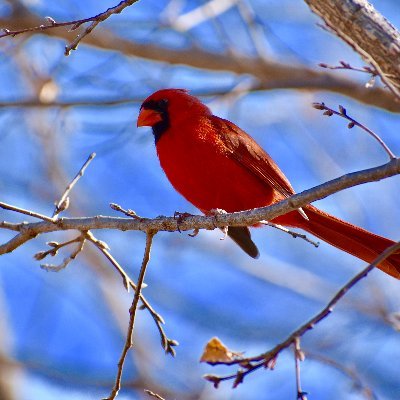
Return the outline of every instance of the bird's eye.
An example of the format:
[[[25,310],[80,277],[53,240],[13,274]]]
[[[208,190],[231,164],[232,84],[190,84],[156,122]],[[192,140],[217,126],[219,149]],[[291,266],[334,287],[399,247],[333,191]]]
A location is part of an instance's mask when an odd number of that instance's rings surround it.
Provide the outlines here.
[[[165,108],[168,104],[168,100],[166,99],[161,99],[158,103],[158,104],[160,108],[164,108],[165,110]]]
[[[168,100],[166,99],[162,99],[160,100],[149,100],[142,104],[142,108],[149,109],[159,112],[165,112],[167,109],[168,104]]]

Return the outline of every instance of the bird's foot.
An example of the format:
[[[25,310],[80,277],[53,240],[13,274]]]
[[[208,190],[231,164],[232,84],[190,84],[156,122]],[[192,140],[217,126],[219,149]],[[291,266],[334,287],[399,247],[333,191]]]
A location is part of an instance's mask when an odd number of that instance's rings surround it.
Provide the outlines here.
[[[193,232],[188,234],[188,236],[193,237],[197,236],[198,235],[200,230],[197,228],[193,230]]]
[[[212,209],[206,214],[211,215],[215,216],[214,217],[214,225],[217,229],[218,216],[223,214],[227,214],[227,212],[225,210],[217,208],[218,209]],[[220,228],[222,231],[224,235],[224,236],[219,239],[221,240],[225,240],[226,236],[227,238],[228,230],[228,226],[225,226]]]
[[[180,213],[182,212],[175,211],[174,214],[174,219],[178,220],[177,221],[177,228],[180,233],[181,233],[180,226],[184,221],[187,217],[194,216],[191,214],[186,212]]]

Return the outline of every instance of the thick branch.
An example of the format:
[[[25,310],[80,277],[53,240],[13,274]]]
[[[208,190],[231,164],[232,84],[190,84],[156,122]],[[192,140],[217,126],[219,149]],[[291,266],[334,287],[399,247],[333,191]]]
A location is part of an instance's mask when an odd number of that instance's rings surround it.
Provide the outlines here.
[[[360,54],[363,59],[374,67],[379,73],[382,79],[396,95],[400,98],[400,33],[395,27],[378,12],[374,8],[367,0],[305,0],[313,12],[320,16],[328,27],[340,38],[350,45],[354,50]]]
[[[63,230],[76,230],[85,231],[97,229],[115,229],[124,231],[128,230],[155,231],[182,231],[197,229],[213,229],[217,227],[251,225],[263,220],[271,220],[278,216],[305,206],[310,203],[351,187],[362,184],[379,180],[400,174],[400,157],[381,166],[351,173],[302,192],[273,205],[256,209],[215,216],[189,216],[180,221],[172,217],[159,217],[154,219],[142,218],[123,218],[103,216],[76,218],[61,218],[52,222],[20,223],[20,233],[6,243],[0,246],[0,255],[12,251],[39,234]]]
[[[392,112],[400,112],[400,104],[394,103],[392,94],[384,89],[374,88],[367,89],[358,83],[342,77],[328,71],[316,71],[303,65],[286,64],[261,58],[252,58],[241,55],[223,54],[212,53],[199,48],[189,48],[182,50],[162,47],[158,45],[148,43],[144,44],[122,38],[103,29],[91,33],[85,39],[86,44],[105,50],[119,51],[128,56],[133,56],[175,65],[182,64],[196,68],[217,71],[228,71],[233,73],[250,75],[257,79],[255,88],[261,90],[286,89],[294,89],[316,91],[325,90],[345,95],[366,104],[382,108]],[[12,18],[5,20],[0,19],[0,25],[12,30],[35,26],[44,22],[34,14],[25,9],[24,13],[17,13]],[[53,28],[40,33],[70,41],[74,39],[74,33],[68,32],[63,28]],[[33,106],[32,102],[27,102],[24,106]]]

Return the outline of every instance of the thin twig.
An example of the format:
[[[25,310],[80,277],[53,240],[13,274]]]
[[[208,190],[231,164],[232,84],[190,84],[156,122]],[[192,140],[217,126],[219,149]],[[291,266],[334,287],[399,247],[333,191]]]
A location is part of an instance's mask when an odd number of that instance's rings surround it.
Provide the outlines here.
[[[245,358],[244,357],[224,362],[215,363],[211,365],[221,364],[228,365],[239,365],[246,369],[239,369],[236,373],[224,376],[220,376],[209,374],[204,376],[205,379],[213,383],[216,388],[222,381],[230,380],[234,380],[234,387],[243,382],[244,377],[262,367],[269,367],[271,362],[275,363],[275,361],[280,352],[292,345],[296,339],[301,337],[307,332],[312,329],[321,321],[331,314],[335,306],[345,294],[379,264],[391,255],[400,250],[400,242],[397,242],[384,251],[370,264],[346,283],[335,295],[323,309],[312,318],[297,329],[282,342],[277,345],[272,349],[258,356]]]
[[[67,267],[69,263],[75,259],[79,253],[83,250],[86,240],[84,236],[82,235],[75,250],[67,257],[64,259],[62,263],[58,265],[50,264],[41,264],[40,267],[48,272],[58,272]]]
[[[70,192],[81,177],[83,176],[86,169],[90,163],[94,158],[97,154],[93,152],[90,155],[74,178],[73,179],[66,188],[63,194],[60,199],[55,205],[55,209],[52,216],[54,218],[56,218],[58,214],[68,208],[69,203],[69,199],[68,196]]]
[[[398,42],[399,33],[393,25],[370,5],[367,1],[353,2],[355,1],[338,1],[333,3],[329,2],[310,0],[305,0],[311,10],[322,18],[327,28],[346,43],[354,50],[359,53],[363,60],[372,66],[380,77],[382,81],[397,99],[400,99],[400,95],[398,73],[398,46],[392,44]],[[379,38],[382,40],[371,40],[371,38]]]
[[[146,389],[144,389],[144,392],[150,396],[156,398],[158,400],[165,400],[165,399],[156,393],[153,392],[153,391]]]
[[[141,219],[141,217],[136,214],[136,212],[130,209],[126,209],[122,208],[119,204],[114,203],[110,203],[110,208],[116,211],[120,212],[129,217],[136,219]]]
[[[343,106],[339,105],[339,111],[334,110],[327,106],[322,102],[318,103],[313,103],[313,107],[318,110],[325,110],[324,115],[328,116],[337,115],[349,121],[348,128],[350,129],[357,126],[365,131],[369,134],[382,146],[384,150],[388,155],[391,161],[397,157],[394,154],[380,137],[380,136],[364,125],[348,115],[346,110]]]
[[[307,235],[296,232],[289,229],[281,225],[277,224],[267,221],[260,221],[261,224],[269,226],[282,231],[290,235],[294,238],[299,238],[311,244],[315,247],[318,248],[320,243],[308,238]]]
[[[335,66],[329,65],[325,63],[319,63],[318,65],[323,68],[327,69],[336,70],[350,70],[365,73],[367,73],[373,76],[378,76],[378,74],[377,70],[372,67],[368,66],[361,67],[354,67],[352,66],[348,63],[344,61],[340,61],[340,65],[339,66]]]
[[[3,202],[0,202],[0,208],[1,208],[19,213],[26,215],[52,223],[54,223],[53,219],[45,215],[39,213],[13,206]]]
[[[125,271],[120,265],[113,257],[109,251],[108,245],[104,242],[97,239],[89,230],[86,234],[86,238],[96,246],[106,257],[111,263],[117,271],[121,276],[123,281],[123,285],[128,292],[131,285],[135,290],[135,285]]]
[[[66,26],[71,26],[70,31],[76,30],[82,25],[91,21],[91,24],[84,29],[81,33],[77,35],[73,41],[65,47],[65,55],[68,56],[72,50],[76,50],[78,45],[83,38],[92,32],[99,23],[104,21],[112,15],[121,13],[125,8],[131,6],[139,0],[122,0],[118,5],[109,8],[105,11],[92,17],[78,20],[63,22],[56,22],[52,17],[46,17],[46,24],[44,24],[34,27],[16,30],[3,29],[0,38],[8,36],[14,37],[21,34],[29,32],[41,31]]]
[[[133,335],[136,313],[138,307],[138,303],[140,299],[142,287],[143,284],[147,266],[150,259],[150,254],[153,238],[157,231],[148,231],[146,234],[146,242],[144,254],[142,263],[139,275],[137,282],[135,293],[132,304],[129,311],[130,315],[128,330],[125,343],[118,365],[117,374],[114,386],[111,392],[109,397],[103,400],[113,400],[117,397],[118,393],[121,388],[121,382],[123,369],[126,358],[128,352],[133,346]]]
[[[162,326],[165,322],[161,315],[157,313],[144,296],[141,293],[140,298],[143,304],[142,307],[146,308],[149,312],[155,323],[160,334],[161,344],[163,348],[166,353],[175,356],[175,351],[174,347],[179,344],[176,340],[170,339],[167,336]],[[111,263],[121,276],[123,280],[124,285],[127,290],[131,287],[135,292],[137,287],[137,286],[130,278],[119,263],[118,263],[108,250],[104,242],[100,241],[94,237],[94,236],[90,231],[86,233],[86,238],[96,246]]]
[[[320,63],[319,66],[326,69],[335,70],[348,70],[360,72],[370,74],[370,78],[367,83],[366,81],[365,87],[368,89],[372,88],[375,85],[376,77],[380,75],[376,69],[370,66],[358,67],[354,67],[352,66],[348,63],[344,61],[340,61],[340,65],[339,66],[335,66],[329,65],[325,63]]]
[[[76,50],[78,45],[83,38],[92,32],[99,23],[107,19],[112,15],[121,13],[125,8],[130,6],[140,0],[123,0],[116,6],[108,8],[105,12],[99,14],[91,19],[92,23],[68,45],[65,48],[65,55],[68,56],[72,50]]]
[[[18,35],[30,32],[34,32],[39,31],[41,32],[50,29],[73,25],[70,31],[72,31],[76,29],[83,24],[96,20],[100,14],[95,16],[83,19],[61,22],[56,22],[53,18],[49,17],[45,17],[46,23],[38,26],[21,29],[15,30],[10,30],[5,28],[1,30],[0,39],[9,36],[14,37]]]
[[[297,337],[294,340],[294,356],[295,362],[296,382],[297,396],[297,400],[307,400],[307,392],[302,391],[301,383],[300,362],[305,360],[304,359],[304,354],[301,349],[300,344],[300,339],[301,338]]]
[[[45,251],[41,251],[35,254],[34,257],[37,260],[41,260],[48,256],[49,255],[53,256],[57,255],[57,254],[60,249],[73,243],[80,242],[82,241],[82,235],[79,235],[79,236],[75,238],[65,242],[60,243],[52,241],[46,243],[52,248],[50,249]]]

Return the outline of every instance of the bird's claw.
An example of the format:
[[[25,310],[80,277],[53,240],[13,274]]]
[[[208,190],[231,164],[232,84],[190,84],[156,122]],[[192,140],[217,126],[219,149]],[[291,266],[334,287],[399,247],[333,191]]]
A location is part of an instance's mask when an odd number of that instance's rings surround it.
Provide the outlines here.
[[[217,227],[218,215],[227,214],[227,212],[226,211],[222,209],[217,208],[215,209],[211,209],[208,214],[214,216],[214,225],[216,229]],[[225,226],[219,229],[223,230],[222,231],[224,235],[224,236],[220,238],[220,240],[224,240],[226,237],[228,233],[228,226]]]
[[[225,240],[226,236],[227,238],[228,232],[228,226],[225,226],[222,228],[221,229],[223,233],[223,237],[220,238],[220,240]]]
[[[192,233],[189,233],[188,236],[193,237],[197,236],[199,233],[199,229],[197,228],[195,228]]]
[[[179,233],[181,233],[180,226],[184,221],[186,218],[192,216],[192,214],[186,212],[180,213],[182,212],[175,211],[174,214],[174,219],[178,220],[177,221],[177,229]]]

